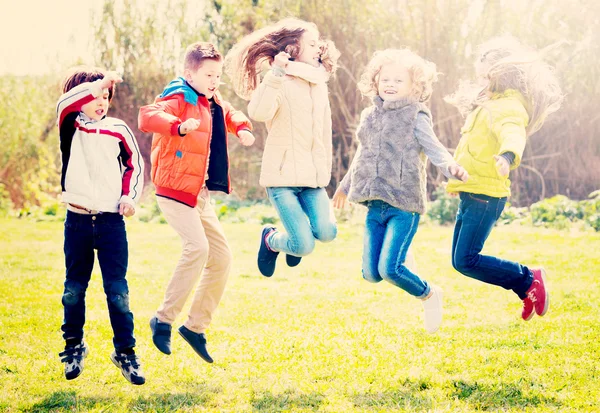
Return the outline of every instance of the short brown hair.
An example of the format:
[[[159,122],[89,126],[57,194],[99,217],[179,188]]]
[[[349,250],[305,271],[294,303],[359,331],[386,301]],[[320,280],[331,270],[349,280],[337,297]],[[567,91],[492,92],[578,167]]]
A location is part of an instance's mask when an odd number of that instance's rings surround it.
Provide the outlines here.
[[[105,74],[104,70],[96,67],[82,66],[76,66],[71,69],[62,84],[63,93],[65,93],[82,83],[91,82],[104,78]],[[108,88],[109,96],[109,103],[112,99],[114,90],[112,85]]]
[[[199,68],[204,60],[214,60],[220,62],[223,58],[217,49],[216,46],[211,43],[205,42],[196,42],[187,47],[184,60],[184,69],[188,69],[195,71]]]

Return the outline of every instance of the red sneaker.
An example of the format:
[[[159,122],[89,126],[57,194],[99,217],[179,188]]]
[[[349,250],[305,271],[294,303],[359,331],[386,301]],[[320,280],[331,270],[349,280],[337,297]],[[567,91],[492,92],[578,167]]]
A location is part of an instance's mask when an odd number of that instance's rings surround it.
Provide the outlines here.
[[[522,316],[523,320],[528,321],[533,317],[534,313],[534,304],[529,297],[528,295],[527,297],[523,299],[523,303]]]
[[[532,269],[534,280],[527,292],[527,297],[524,301],[530,300],[536,312],[539,316],[545,315],[549,306],[549,296],[545,287],[545,271],[542,267],[537,269]],[[525,303],[523,313],[525,313],[526,304]]]

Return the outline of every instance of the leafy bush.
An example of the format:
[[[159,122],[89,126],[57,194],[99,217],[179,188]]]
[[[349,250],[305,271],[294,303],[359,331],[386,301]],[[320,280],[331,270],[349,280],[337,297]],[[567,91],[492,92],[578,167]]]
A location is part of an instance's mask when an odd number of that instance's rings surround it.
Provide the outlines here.
[[[529,218],[530,216],[529,212],[529,208],[525,207],[513,207],[508,202],[502,213],[498,221],[499,223],[504,224],[509,224],[515,222],[522,222]]]
[[[435,200],[429,204],[427,215],[430,219],[442,225],[453,224],[456,218],[460,201],[459,197],[447,193],[445,189],[445,185],[440,185],[434,192]]]
[[[531,205],[530,210],[533,224],[554,227],[558,227],[562,228],[566,225],[568,225],[568,221],[572,222],[583,218],[583,212],[579,206],[579,203],[570,199],[563,195],[556,195],[556,196],[546,199]]]
[[[567,229],[575,222],[582,221],[596,231],[600,231],[600,190],[592,192],[589,196],[589,199],[578,201],[571,200],[563,195],[557,195],[534,204],[530,207],[532,223],[536,225],[560,229]]]

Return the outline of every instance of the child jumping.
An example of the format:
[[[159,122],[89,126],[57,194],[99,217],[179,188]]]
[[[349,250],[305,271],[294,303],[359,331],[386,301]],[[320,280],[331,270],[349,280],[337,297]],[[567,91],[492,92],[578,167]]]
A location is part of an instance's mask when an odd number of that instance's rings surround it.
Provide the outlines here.
[[[545,283],[545,272],[543,268],[530,268],[515,262],[480,254],[486,240],[505,206],[510,190],[509,170],[515,170],[520,164],[527,137],[539,130],[548,115],[559,109],[562,99],[560,87],[551,67],[544,63],[534,51],[525,47],[512,37],[494,38],[480,46],[475,67],[480,82],[479,86],[464,85],[455,95],[446,99],[468,115],[461,131],[462,136],[455,153],[455,159],[468,171],[470,178],[468,182],[451,181],[446,188],[448,192],[460,194],[460,203],[454,231],[452,249],[452,265],[456,270],[469,277],[514,291],[523,302],[521,317],[525,320],[530,320],[536,312],[541,317],[548,311],[549,299]]]
[[[449,178],[468,179],[468,173],[458,165],[437,138],[432,127],[431,113],[425,105],[431,95],[433,82],[438,79],[435,64],[427,61],[407,49],[388,49],[375,53],[362,75],[358,86],[363,95],[373,97],[373,105],[363,110],[357,132],[359,146],[351,165],[334,196],[333,203],[336,208],[342,208],[347,200],[366,205],[368,209],[365,228],[362,273],[365,280],[375,283],[385,280],[421,300],[424,307],[424,321],[426,330],[432,334],[439,329],[442,319],[442,291],[439,287],[429,284],[408,268],[405,263],[407,253],[418,227],[420,216],[426,210],[426,156]]]
[[[57,113],[62,161],[61,185],[62,189],[62,200],[67,206],[64,234],[64,246],[66,273],[62,303],[64,307],[63,337],[66,343],[64,351],[59,354],[65,366],[65,378],[70,381],[82,373],[89,346],[83,341],[85,318],[85,297],[94,264],[94,250],[97,251],[113,334],[114,351],[110,357],[128,381],[137,385],[145,384],[145,377],[135,352],[134,319],[129,307],[129,292],[126,277],[128,262],[128,244],[123,216],[133,216],[143,188],[143,160],[133,133],[122,120],[106,116],[114,91],[114,85],[123,81],[115,72],[105,72],[99,69],[80,66],[73,69],[63,84],[63,94],[57,102]]]
[[[205,332],[222,297],[233,258],[224,232],[210,201],[209,190],[230,193],[229,158],[227,147],[227,133],[237,134],[243,146],[253,145],[252,125],[244,114],[236,110],[227,102],[223,101],[218,91],[222,70],[222,56],[213,44],[198,41],[186,49],[183,75],[170,82],[155,102],[140,109],[138,121],[140,130],[154,133],[152,144],[152,180],[156,188],[157,202],[168,223],[182,239],[182,254],[168,285],[163,302],[150,322],[154,345],[163,353],[171,355],[171,327],[203,271],[202,277],[193,299],[187,320],[179,329],[179,333],[202,359],[210,363],[214,362],[207,350]]]
[[[248,35],[232,48],[226,59],[226,69],[233,82],[236,93],[243,98],[249,99],[248,113],[252,119],[266,123],[268,133],[262,159],[260,182],[276,210],[287,233],[268,225],[262,230],[258,255],[258,267],[263,276],[273,276],[279,252],[286,252],[286,263],[292,267],[298,265],[302,257],[313,252],[316,239],[326,243],[336,238],[337,228],[325,188],[330,181],[332,165],[332,122],[327,86],[328,79],[335,70],[339,53],[332,43],[320,41],[318,28],[314,24],[293,18],[288,18]],[[258,85],[258,75],[264,63],[270,63],[271,69]]]

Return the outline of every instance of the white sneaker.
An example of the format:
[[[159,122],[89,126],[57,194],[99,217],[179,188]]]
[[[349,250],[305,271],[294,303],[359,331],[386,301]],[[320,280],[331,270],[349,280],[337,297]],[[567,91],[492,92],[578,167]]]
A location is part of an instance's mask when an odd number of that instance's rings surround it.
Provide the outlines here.
[[[443,290],[439,287],[431,284],[431,296],[427,299],[422,301],[424,309],[424,320],[425,328],[429,334],[435,333],[440,327],[442,320],[442,302]]]

